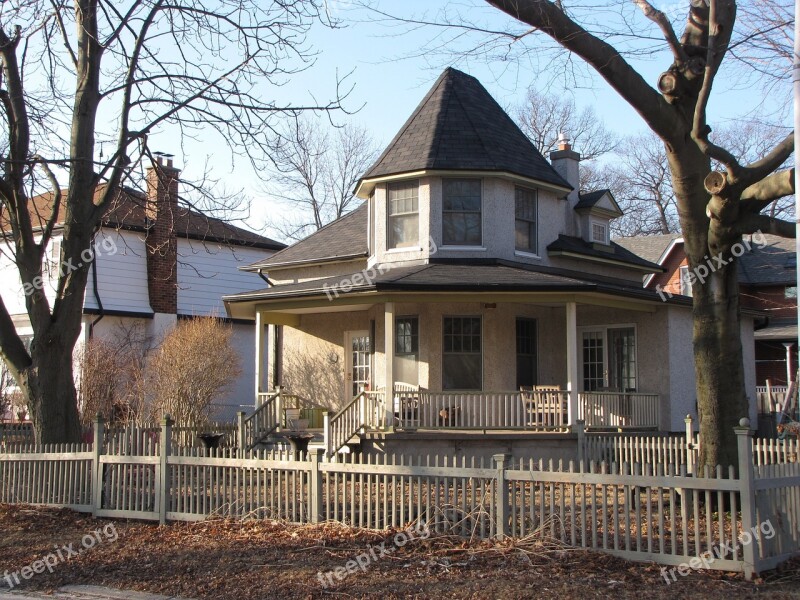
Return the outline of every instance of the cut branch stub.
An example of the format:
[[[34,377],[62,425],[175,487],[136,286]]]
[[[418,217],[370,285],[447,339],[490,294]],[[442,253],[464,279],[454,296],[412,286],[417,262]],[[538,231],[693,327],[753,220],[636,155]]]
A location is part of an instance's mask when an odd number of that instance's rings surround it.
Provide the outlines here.
[[[718,195],[727,187],[727,179],[724,173],[717,171],[713,171],[707,175],[704,180],[704,186],[707,192],[713,195]]]
[[[678,97],[680,94],[680,78],[674,71],[670,70],[660,74],[658,81],[658,88],[660,92],[666,96]]]

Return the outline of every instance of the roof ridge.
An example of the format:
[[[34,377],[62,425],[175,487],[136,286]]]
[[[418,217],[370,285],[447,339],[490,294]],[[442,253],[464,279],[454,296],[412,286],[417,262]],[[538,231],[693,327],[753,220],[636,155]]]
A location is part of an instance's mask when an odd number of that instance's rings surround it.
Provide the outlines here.
[[[446,76],[449,70],[457,71],[449,66],[437,79],[434,83],[433,87],[428,91],[419,104],[375,162],[367,169],[366,173],[370,172],[379,165],[404,136],[405,133],[417,119],[422,112],[422,110],[428,103],[442,84],[447,80]]]

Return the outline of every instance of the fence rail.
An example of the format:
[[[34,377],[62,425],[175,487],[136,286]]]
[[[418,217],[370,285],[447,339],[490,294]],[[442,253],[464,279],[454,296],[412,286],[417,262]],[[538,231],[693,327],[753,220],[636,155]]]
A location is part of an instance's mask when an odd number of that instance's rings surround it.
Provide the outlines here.
[[[292,460],[289,453],[229,448],[218,450],[173,446],[172,424],[165,420],[155,442],[148,430],[120,438],[106,438],[102,422],[96,423],[93,445],[41,447],[37,453],[0,453],[0,502],[21,502],[65,506],[102,516],[160,520],[197,520],[212,516],[277,518],[305,524],[333,520],[360,527],[381,528],[417,523],[433,530],[471,537],[539,536],[632,559],[677,566],[726,547],[710,564],[710,568],[743,572],[746,576],[771,568],[800,551],[800,467],[788,452],[768,450],[774,446],[753,439],[747,420],[737,429],[739,464],[693,473],[681,460],[681,440],[665,437],[644,445],[635,436],[598,436],[594,447],[613,452],[608,462],[581,461],[567,464],[515,459],[502,453],[487,461],[447,457],[346,456],[326,461],[321,450],[306,460]],[[747,544],[743,536],[763,532]],[[366,396],[356,404],[367,407]]]

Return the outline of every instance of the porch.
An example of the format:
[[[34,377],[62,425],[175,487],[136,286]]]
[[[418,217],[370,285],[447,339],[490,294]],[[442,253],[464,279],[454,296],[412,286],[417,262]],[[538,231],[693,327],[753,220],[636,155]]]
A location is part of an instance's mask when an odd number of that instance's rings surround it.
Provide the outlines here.
[[[241,437],[252,446],[272,435],[279,435],[297,427],[291,417],[297,415],[304,417],[302,427],[320,436],[324,448],[330,457],[350,444],[359,442],[362,436],[377,432],[390,435],[394,432],[507,433],[569,433],[573,427],[570,417],[570,392],[555,389],[494,392],[438,392],[412,388],[407,384],[398,384],[388,400],[385,390],[373,391],[362,390],[344,407],[333,415],[321,407],[301,407],[298,397],[284,391],[279,387],[272,393],[259,395],[259,407],[252,415],[240,421]],[[577,395],[577,421],[589,430],[657,430],[659,422],[659,395],[625,392],[584,392]]]

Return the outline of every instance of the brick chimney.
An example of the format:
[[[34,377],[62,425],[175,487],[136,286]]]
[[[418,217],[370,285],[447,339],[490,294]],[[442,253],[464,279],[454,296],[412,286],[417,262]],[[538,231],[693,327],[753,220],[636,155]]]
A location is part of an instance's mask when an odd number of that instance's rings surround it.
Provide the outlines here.
[[[148,283],[148,289],[151,308],[157,313],[177,314],[177,239],[175,229],[175,222],[178,212],[178,182],[180,170],[174,167],[172,159],[158,156],[156,162],[147,169],[146,180],[147,189],[145,210],[147,231],[146,236]]]

